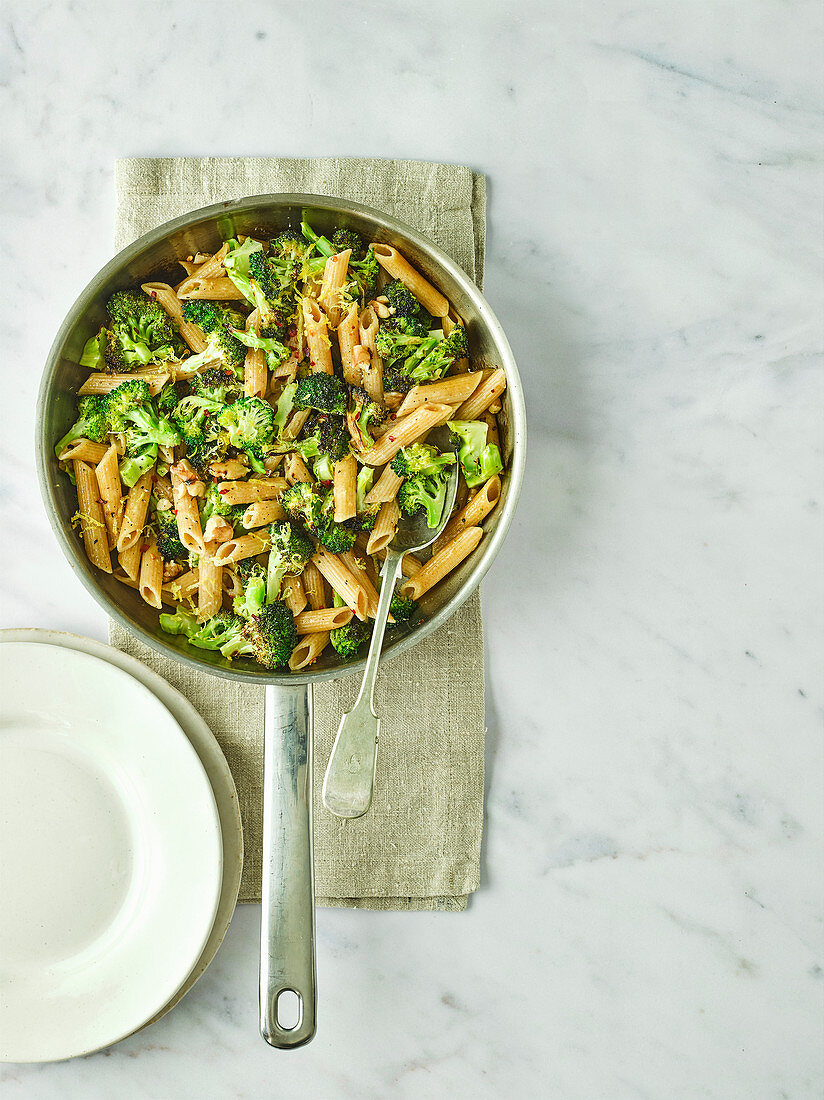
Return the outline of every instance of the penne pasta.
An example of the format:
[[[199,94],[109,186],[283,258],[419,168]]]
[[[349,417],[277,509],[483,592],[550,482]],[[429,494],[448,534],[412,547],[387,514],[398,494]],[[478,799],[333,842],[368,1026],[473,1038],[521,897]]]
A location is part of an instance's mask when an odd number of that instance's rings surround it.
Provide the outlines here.
[[[334,521],[340,523],[357,515],[356,497],[357,463],[353,454],[349,454],[334,464],[333,490],[334,494]]]
[[[299,410],[293,413],[282,434],[284,440],[292,440],[296,439],[303,427],[310,414],[311,410],[308,409],[304,410]]]
[[[197,499],[189,495],[184,484],[173,467],[170,471],[173,489],[173,502],[179,537],[182,544],[190,553],[202,554],[205,550],[204,542]]]
[[[488,480],[460,511],[453,515],[449,522],[433,544],[433,553],[437,553],[442,548],[464,529],[476,526],[495,508],[500,498],[501,488],[501,481],[497,475]]]
[[[373,243],[372,248],[379,263],[391,278],[401,280],[430,314],[437,317],[444,317],[448,315],[450,306],[448,300],[438,291],[414,268],[408,262],[398,250],[389,245]]]
[[[97,443],[84,438],[77,438],[60,452],[59,461],[66,462],[77,460],[85,461],[96,465],[104,458],[109,448],[104,443]]]
[[[472,420],[479,419],[481,415],[500,395],[506,387],[506,379],[505,372],[499,368],[491,372],[478,387],[473,394],[458,407],[453,418],[460,420]]]
[[[226,505],[245,504],[276,499],[289,484],[285,478],[274,477],[266,479],[253,478],[246,481],[225,481],[218,483],[218,492]]]
[[[116,545],[119,552],[127,550],[134,545],[141,539],[152,489],[153,475],[150,471],[141,476],[130,490],[126,499],[125,507]]]
[[[463,530],[437,553],[419,570],[410,578],[401,583],[399,591],[402,595],[416,600],[453,570],[477,547],[483,536],[483,530],[479,527],[471,527]]]
[[[267,532],[257,531],[249,534],[237,537],[224,543],[217,547],[214,556],[216,563],[226,565],[255,556],[269,549],[271,543]]]
[[[400,513],[396,500],[392,499],[382,504],[381,508],[367,542],[366,551],[370,555],[387,547],[394,537]]]
[[[308,349],[310,364],[312,371],[334,374],[331,353],[331,347],[328,331],[327,318],[316,301],[308,298],[303,298],[303,315],[304,333]]]
[[[92,565],[108,573],[112,571],[106,528],[102,508],[98,498],[99,488],[92,466],[81,460],[74,460],[73,469],[76,480],[81,531],[87,556]]]
[[[177,297],[183,297],[190,286],[186,285],[194,282],[197,280],[212,279],[224,274],[224,259],[229,249],[228,241],[224,243],[217,252],[200,263],[188,264],[184,261],[179,261],[187,272],[187,278],[182,281],[176,289]]]
[[[353,303],[346,314],[340,321],[337,327],[337,333],[343,377],[346,382],[353,385],[359,385],[361,380],[359,372],[355,372],[352,353],[355,346],[359,341],[358,310],[357,304]]]
[[[369,577],[364,562],[357,558],[352,550],[343,552],[338,555],[343,564],[364,588],[366,595],[366,613],[369,618],[374,618],[377,612],[379,593]],[[391,615],[389,621],[394,621]]]
[[[105,523],[107,528],[109,549],[115,549],[123,507],[122,488],[119,471],[117,448],[112,444],[97,464],[95,470]]]
[[[142,542],[138,540],[126,550],[118,553],[118,562],[120,567],[129,579],[137,586],[141,558],[142,556]]]
[[[326,631],[304,636],[296,646],[289,661],[290,670],[297,671],[314,663],[328,644],[330,639],[330,632]]]
[[[152,540],[143,551],[140,561],[139,580],[138,589],[143,600],[150,605],[158,609],[162,608],[162,600],[161,595],[163,572],[163,559],[157,549],[156,541]]]
[[[205,554],[199,560],[198,613],[199,620],[205,620],[216,614],[222,608],[223,592],[222,577],[223,567],[211,557]]]
[[[351,253],[351,249],[347,249],[328,258],[325,265],[319,298],[320,304],[324,309],[333,328],[337,326],[340,320],[342,312],[342,297],[347,278],[348,266]]]
[[[406,415],[427,402],[453,404],[459,404],[467,400],[482,380],[482,372],[477,371],[453,376],[438,382],[415,386],[407,393],[397,411],[398,417]]]
[[[295,618],[296,626],[299,634],[304,635],[337,629],[350,622],[354,613],[347,607],[335,607],[301,612]]]
[[[289,575],[284,579],[282,595],[281,597],[287,605],[294,616],[298,616],[306,606],[308,601],[301,578],[300,576]]]
[[[407,416],[398,418],[393,424],[392,430],[381,437],[369,451],[364,452],[361,457],[363,462],[373,466],[382,465],[390,461],[403,446],[421,439],[434,427],[452,417],[452,407],[444,404],[426,403],[420,406]]]
[[[198,272],[186,280],[187,287],[184,292],[179,286],[177,293],[177,297],[182,300],[245,300],[244,295],[229,277],[223,276],[208,278]]]
[[[253,502],[249,505],[242,518],[242,526],[248,530],[268,525],[272,523],[286,518],[286,513],[280,503],[274,500]]]
[[[391,465],[386,465],[377,481],[365,498],[365,504],[370,505],[378,503],[384,503],[395,499],[403,479],[392,470]]]
[[[163,585],[163,591],[164,597],[167,593],[172,599],[179,601],[183,601],[195,594],[198,590],[200,573],[198,567],[183,574]]]
[[[322,575],[360,620],[366,621],[368,599],[366,590],[361,580],[350,572],[339,556],[331,553],[319,545],[312,560]]]
[[[291,453],[286,456],[284,464],[284,470],[287,482],[291,485],[299,482],[314,483],[314,478],[302,458],[297,453]]]
[[[326,607],[326,583],[313,561],[309,561],[305,566],[302,576],[304,588],[309,605],[314,611]]]
[[[246,397],[256,397],[265,398],[268,386],[268,372],[265,353],[262,349],[248,348],[244,363],[244,393]],[[248,316],[246,326],[246,331],[258,334],[260,329],[258,309],[254,309]]]
[[[155,282],[141,284],[141,289],[160,304],[177,326],[181,336],[192,352],[199,353],[206,350],[206,342],[198,326],[183,320],[181,303],[171,286],[167,284]]]
[[[132,380],[140,380],[146,382],[152,395],[156,396],[171,377],[170,371],[157,368],[147,368],[133,372],[116,374],[104,373],[91,373],[78,390],[78,396],[107,394],[124,382]]]

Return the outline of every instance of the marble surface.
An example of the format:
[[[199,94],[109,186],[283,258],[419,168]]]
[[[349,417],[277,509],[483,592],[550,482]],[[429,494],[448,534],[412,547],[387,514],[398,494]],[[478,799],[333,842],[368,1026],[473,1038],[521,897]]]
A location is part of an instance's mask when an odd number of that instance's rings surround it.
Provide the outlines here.
[[[559,1100],[805,1100],[821,1095],[821,575],[821,193],[820,6],[810,2],[696,0],[676,4],[380,3],[266,5],[6,2],[2,44],[5,147],[2,169],[4,270],[2,528],[24,551],[3,563],[2,624],[47,626],[105,637],[104,618],[65,565],[39,504],[32,459],[32,409],[41,365],[59,321],[81,287],[112,253],[112,161],[120,155],[243,154],[406,156],[469,163],[489,176],[488,296],[509,334],[526,386],[531,428],[529,470],[513,534],[483,588],[488,648],[488,792],[482,887],[464,915],[319,912],[320,1028],[313,1045],[288,1055],[271,1051],[257,1038],[257,908],[239,910],[218,959],[192,993],[163,1021],[105,1053],[62,1065],[0,1067],[2,1099],[291,1097],[546,1097]],[[380,76],[348,67],[366,45],[382,54]]]

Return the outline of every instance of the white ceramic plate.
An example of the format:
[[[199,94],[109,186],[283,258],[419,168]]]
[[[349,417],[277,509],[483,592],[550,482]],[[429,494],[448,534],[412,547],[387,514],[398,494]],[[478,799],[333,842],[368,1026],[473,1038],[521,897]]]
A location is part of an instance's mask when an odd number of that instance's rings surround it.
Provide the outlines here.
[[[200,760],[178,724],[157,698],[123,671],[90,655],[48,645],[13,643],[0,646],[2,709],[0,716],[0,1038],[0,1058],[11,1061],[52,1061],[98,1049],[127,1035],[153,1017],[177,991],[197,963],[213,927],[223,878],[221,832],[214,796]]]
[[[236,906],[243,869],[243,834],[236,787],[224,755],[213,733],[186,697],[163,678],[130,655],[94,639],[70,633],[39,628],[8,628],[0,630],[0,643],[20,642],[55,645],[95,656],[118,667],[148,688],[166,707],[181,727],[198,755],[209,779],[217,806],[221,829],[223,871],[220,897],[213,926],[199,959],[182,984],[164,1006],[147,1021],[146,1027],[162,1017],[184,997],[204,973],[214,958],[226,933]]]

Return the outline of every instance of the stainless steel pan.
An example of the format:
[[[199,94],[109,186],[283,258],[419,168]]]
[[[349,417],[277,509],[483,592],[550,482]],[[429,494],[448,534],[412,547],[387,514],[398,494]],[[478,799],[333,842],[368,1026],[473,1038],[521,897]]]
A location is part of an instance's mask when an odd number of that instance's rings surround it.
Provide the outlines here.
[[[312,226],[322,233],[344,223],[369,239],[394,245],[446,295],[466,324],[474,364],[503,366],[509,379],[500,421],[501,447],[506,467],[501,503],[485,523],[486,535],[477,552],[421,602],[427,621],[412,633],[385,646],[386,652],[399,653],[424,640],[469,597],[493,562],[512,520],[524,470],[526,425],[521,383],[506,337],[485,299],[464,272],[436,246],[405,224],[360,204],[325,196],[285,194],[256,196],[203,208],[159,226],[127,247],[103,268],[79,296],[59,330],[46,363],[37,405],[36,452],[41,490],[50,521],[68,561],[90,593],[111,617],[159,653],[202,671],[266,688],[263,866],[261,946],[261,1033],[273,1045],[285,1048],[308,1042],[315,1030],[314,914],[311,805],[311,689],[314,682],[363,672],[364,659],[343,664],[327,653],[310,669],[297,674],[273,674],[245,658],[229,664],[220,655],[187,647],[183,640],[160,632],[156,613],[132,590],[92,568],[71,526],[77,500],[67,477],[59,472],[52,447],[75,419],[75,394],[87,371],[77,365],[85,341],[103,323],[105,303],[114,291],[150,280],[181,281],[177,258],[218,249],[222,239],[241,233],[269,237],[287,226],[296,227],[305,208]],[[287,989],[297,993],[300,1004],[297,1024],[287,1028],[278,1020],[278,998]]]

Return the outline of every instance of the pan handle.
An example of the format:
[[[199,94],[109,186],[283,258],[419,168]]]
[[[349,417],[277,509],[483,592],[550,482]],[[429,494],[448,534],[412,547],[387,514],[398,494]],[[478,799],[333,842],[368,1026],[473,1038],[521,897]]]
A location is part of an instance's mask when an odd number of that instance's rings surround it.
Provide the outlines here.
[[[313,1039],[316,1023],[315,913],[312,838],[312,766],[311,685],[265,686],[263,827],[262,902],[260,971],[260,1034],[271,1045],[284,1050],[300,1046]],[[284,1020],[290,995],[296,1012],[297,1022]]]

